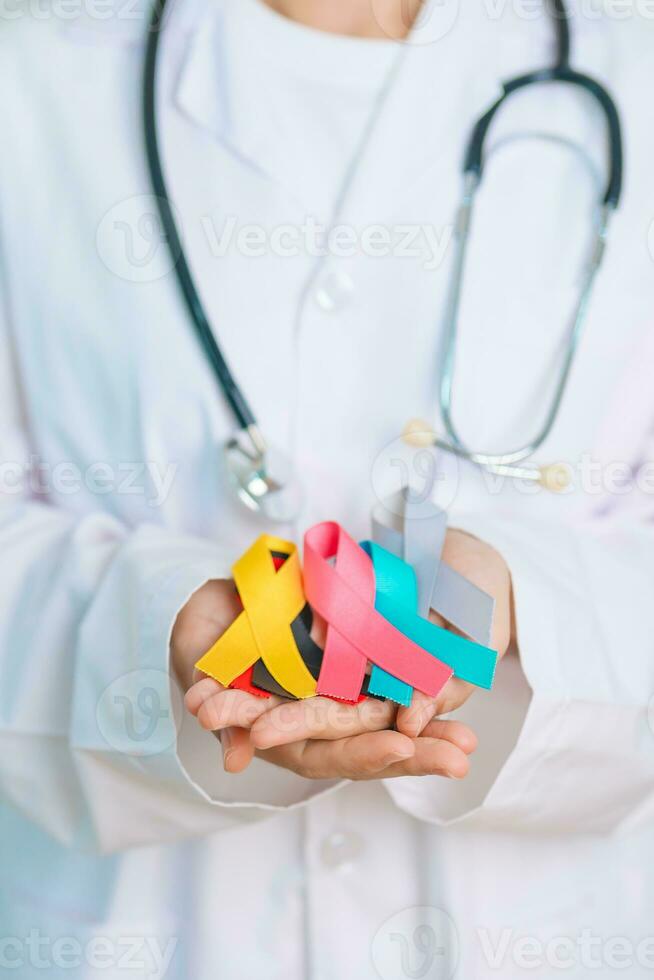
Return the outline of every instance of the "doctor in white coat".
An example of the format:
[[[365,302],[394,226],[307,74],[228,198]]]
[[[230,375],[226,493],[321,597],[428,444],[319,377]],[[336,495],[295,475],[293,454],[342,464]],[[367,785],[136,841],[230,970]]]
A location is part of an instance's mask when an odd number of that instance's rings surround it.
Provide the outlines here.
[[[646,5],[574,6],[574,64],[609,85],[622,111],[626,149],[625,191],[562,410],[535,463],[565,463],[570,483],[559,493],[486,474],[440,455],[434,497],[450,510],[450,524],[476,536],[483,575],[493,578],[506,631],[512,579],[515,638],[491,693],[473,695],[440,733],[420,775],[352,770],[334,739],[311,772],[284,755],[259,755],[240,773],[224,771],[220,742],[186,711],[169,663],[169,641],[176,622],[181,672],[215,626],[197,615],[197,598],[229,578],[232,563],[262,528],[229,492],[220,451],[233,423],[190,327],[156,221],[144,154],[139,107],[147,11],[118,0],[113,4],[5,5],[0,36],[1,466],[0,555],[0,964],[6,976],[69,978],[331,978],[650,976],[654,970],[654,737],[649,709],[654,687],[653,311],[653,23]],[[437,423],[435,386],[463,149],[470,126],[496,96],[502,78],[552,61],[553,24],[541,9],[445,1],[403,38],[392,4],[179,0],[162,38],[158,107],[164,164],[191,266],[221,342],[270,439],[290,455],[306,491],[298,522],[276,530],[297,541],[315,520],[339,519],[354,537],[368,536],[370,507],[394,489],[402,470],[423,477],[424,455],[401,444],[401,430],[412,415]],[[585,95],[563,86],[517,96],[493,129],[487,174],[476,219],[461,321],[454,408],[461,431],[480,448],[512,445],[536,429],[559,366],[568,313],[579,284],[606,159],[602,120]]]

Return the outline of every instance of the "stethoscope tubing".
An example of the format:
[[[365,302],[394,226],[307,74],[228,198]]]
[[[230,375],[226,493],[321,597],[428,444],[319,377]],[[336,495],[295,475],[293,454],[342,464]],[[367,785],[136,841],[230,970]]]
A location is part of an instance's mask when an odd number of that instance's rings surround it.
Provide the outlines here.
[[[503,93],[474,126],[465,154],[463,167],[464,175],[474,173],[480,180],[483,174],[485,141],[492,122],[509,97],[517,91],[536,84],[561,83],[573,85],[585,91],[597,102],[603,113],[606,121],[609,151],[608,156],[609,167],[606,187],[602,203],[614,209],[618,207],[622,191],[623,175],[623,142],[619,112],[615,102],[606,88],[592,76],[576,71],[568,66],[532,71],[503,82]]]
[[[160,40],[162,35],[167,0],[155,0],[149,27],[145,58],[142,108],[146,152],[153,190],[156,197],[163,230],[174,261],[175,274],[193,326],[220,388],[235,417],[240,429],[250,431],[257,429],[255,415],[236,380],[215,337],[189,267],[172,208],[164,175],[157,128],[156,95],[157,64]],[[255,445],[255,450],[261,449]]]
[[[604,253],[610,216],[619,204],[623,182],[623,144],[619,112],[608,90],[591,76],[575,71],[570,65],[571,38],[569,17],[565,0],[544,0],[555,23],[557,47],[554,65],[517,76],[504,82],[502,94],[476,122],[470,134],[463,159],[464,193],[458,216],[452,280],[446,306],[443,353],[439,377],[440,407],[444,427],[450,441],[434,436],[433,445],[488,470],[529,480],[540,479],[541,470],[520,465],[537,451],[552,431],[563,400],[585,321],[592,290]],[[477,452],[467,447],[459,435],[452,416],[452,405],[458,317],[474,198],[483,178],[486,139],[496,115],[512,94],[531,85],[558,82],[577,86],[594,98],[604,114],[608,138],[608,176],[602,200],[594,250],[568,333],[568,343],[557,383],[543,425],[534,438],[520,448],[501,454]],[[157,129],[156,96],[157,62],[167,0],[155,0],[147,39],[143,91],[143,122],[147,162],[164,232],[174,261],[174,268],[179,287],[197,337],[212,369],[217,383],[250,447],[243,450],[264,472],[266,445],[251,407],[235,378],[216,339],[190,270],[173,212],[164,175]]]

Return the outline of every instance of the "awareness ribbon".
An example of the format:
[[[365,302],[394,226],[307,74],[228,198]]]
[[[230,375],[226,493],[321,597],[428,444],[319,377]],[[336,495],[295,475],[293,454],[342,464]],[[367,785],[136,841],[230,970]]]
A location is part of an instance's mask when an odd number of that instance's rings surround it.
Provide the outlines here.
[[[447,527],[447,513],[428,500],[424,500],[413,490],[406,488],[375,506],[372,517],[373,541],[412,566],[416,573],[418,592],[418,613],[426,618],[431,608],[481,646],[488,647],[490,643],[495,600],[441,560],[441,555]]]
[[[484,688],[492,687],[497,657],[494,651],[439,627],[417,613],[418,593],[416,576],[411,566],[375,543],[363,541],[361,548],[372,560],[376,584],[375,607],[381,615],[420,647],[449,666],[457,677]],[[388,673],[375,664],[372,669],[369,685],[370,692],[408,706],[411,702],[412,688],[393,672]]]
[[[325,619],[328,625],[324,655],[316,692],[347,701],[356,701],[361,691],[368,660],[387,673],[431,696],[437,696],[453,673],[452,668],[439,660],[390,623],[375,607],[376,590],[374,569],[369,555],[335,522],[323,522],[306,531],[304,542],[304,580],[306,595],[313,608]],[[407,566],[407,574],[413,576],[412,570]]]
[[[317,681],[322,663],[323,651],[313,639],[310,632],[313,624],[313,616],[310,606],[306,603],[299,617],[292,623],[291,627],[296,645],[306,666],[314,679]],[[264,692],[286,698],[295,697],[280,684],[267,667],[263,660],[258,660],[252,669],[250,692],[263,696]],[[232,683],[233,687],[242,686],[238,679]]]
[[[263,534],[233,566],[233,577],[243,605],[243,611],[195,666],[227,687],[247,672],[259,659],[284,689],[297,698],[313,697],[316,692],[316,681],[300,654],[294,632],[306,604],[297,549],[292,543]],[[276,568],[274,554],[288,557]]]

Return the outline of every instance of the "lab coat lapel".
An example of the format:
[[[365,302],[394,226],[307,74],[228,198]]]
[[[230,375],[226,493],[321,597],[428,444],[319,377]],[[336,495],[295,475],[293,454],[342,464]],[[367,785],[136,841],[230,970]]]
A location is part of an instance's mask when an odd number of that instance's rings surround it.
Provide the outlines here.
[[[242,57],[242,41],[238,39],[239,23],[234,10],[220,6],[209,9],[198,21],[194,34],[189,40],[186,53],[173,93],[173,107],[253,173],[287,187],[293,196],[296,188],[287,182],[284,169],[276,166],[277,156],[269,150],[275,147],[274,121],[258,108],[263,80],[259,75],[260,67],[254,51],[245,63]]]
[[[217,139],[221,139],[226,132],[228,115],[227,104],[225,61],[224,15],[222,10],[210,10],[201,17],[193,35],[189,40],[186,54],[173,93],[173,101],[177,110],[198,127],[204,130]]]
[[[252,171],[281,185],[286,184],[284,168],[278,165],[278,157],[268,151],[276,145],[275,120],[267,117],[260,105],[262,88],[265,82],[257,52],[249,50],[247,61],[242,57],[243,42],[238,35],[241,27],[235,7],[220,6],[209,8],[200,18],[194,35],[190,38],[187,51],[173,96],[175,108]],[[260,44],[265,45],[266,39],[261,37]],[[286,186],[293,191],[292,182]]]

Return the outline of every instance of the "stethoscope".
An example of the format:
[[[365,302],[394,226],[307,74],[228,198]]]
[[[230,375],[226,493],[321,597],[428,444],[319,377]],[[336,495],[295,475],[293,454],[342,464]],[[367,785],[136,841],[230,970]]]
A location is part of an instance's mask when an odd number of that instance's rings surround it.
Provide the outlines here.
[[[610,219],[619,204],[622,189],[623,147],[619,112],[610,94],[597,80],[570,67],[570,19],[564,0],[546,0],[556,26],[557,46],[555,65],[517,76],[502,84],[502,94],[476,122],[469,138],[463,162],[464,189],[456,223],[454,265],[445,318],[443,354],[439,372],[440,410],[447,438],[438,437],[428,423],[411,422],[404,431],[404,440],[411,445],[437,447],[494,474],[537,482],[556,490],[559,482],[555,466],[536,467],[523,465],[548,439],[559,413],[587,315],[592,290],[604,255]],[[459,309],[475,198],[484,172],[486,136],[498,112],[511,95],[531,85],[550,82],[568,83],[585,91],[597,102],[605,118],[608,140],[608,175],[605,190],[599,202],[593,249],[568,332],[567,343],[558,380],[542,426],[526,445],[504,453],[475,452],[462,441],[451,414]],[[226,467],[237,495],[246,506],[273,521],[291,522],[298,513],[302,492],[285,459],[267,444],[249,403],[234,378],[212,330],[189,269],[164,180],[157,133],[155,96],[157,57],[166,0],[155,0],[146,51],[143,104],[146,147],[153,188],[166,240],[175,260],[175,273],[196,332],[222,392],[237,422],[237,430],[224,447]]]

